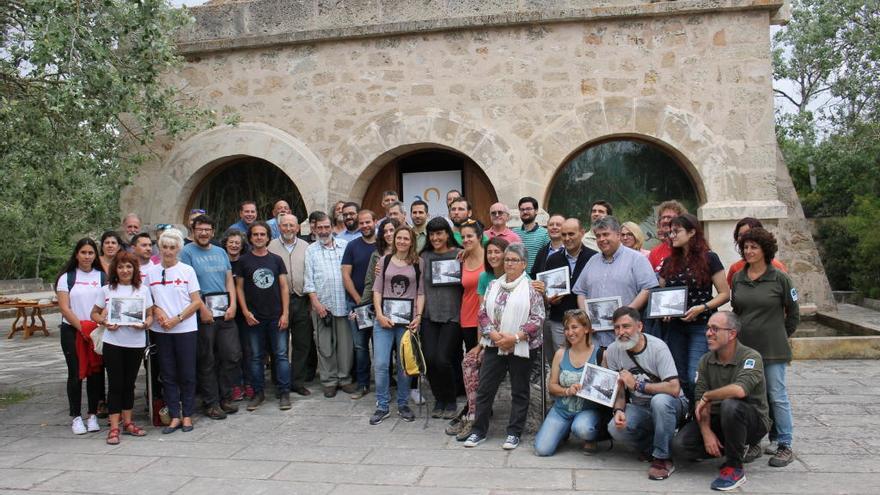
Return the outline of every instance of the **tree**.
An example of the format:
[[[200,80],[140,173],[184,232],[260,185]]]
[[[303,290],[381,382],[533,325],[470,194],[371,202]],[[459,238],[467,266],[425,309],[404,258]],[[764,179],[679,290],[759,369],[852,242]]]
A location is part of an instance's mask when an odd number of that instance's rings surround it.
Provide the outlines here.
[[[163,80],[163,75],[180,64],[173,35],[192,20],[185,10],[171,8],[165,0],[0,0],[0,156],[4,180],[0,185],[0,226],[6,240],[0,244],[0,278],[41,275],[47,263],[54,265],[69,255],[71,237],[118,226],[119,193],[149,152],[149,146],[160,134],[173,138],[197,126],[211,124],[210,116],[177,88]]]

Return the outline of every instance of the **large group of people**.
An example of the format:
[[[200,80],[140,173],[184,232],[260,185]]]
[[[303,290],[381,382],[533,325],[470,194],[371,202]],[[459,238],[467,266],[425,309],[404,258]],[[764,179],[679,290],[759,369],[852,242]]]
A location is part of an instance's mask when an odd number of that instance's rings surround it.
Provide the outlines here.
[[[533,444],[536,455],[549,457],[574,437],[585,454],[596,455],[606,439],[629,446],[649,465],[648,478],[663,481],[676,470],[676,460],[724,458],[713,489],[730,490],[745,481],[743,465],[762,455],[761,438],[770,434],[770,466],[782,467],[792,462],[792,415],[784,371],[793,356],[787,340],[799,323],[798,293],[776,256],[776,238],[755,218],[745,218],[736,225],[733,238],[743,258],[726,271],[704,235],[699,220],[675,200],[657,206],[657,246],[648,251],[644,231],[636,222],[619,222],[610,203],[596,200],[590,207],[590,223],[551,213],[545,227],[538,224],[539,201],[528,196],[518,200],[520,227],[510,228],[510,209],[501,202],[490,205],[488,227],[474,218],[472,205],[458,190],[447,193],[447,211],[437,214],[424,201],[414,200],[407,213],[396,192],[382,194],[383,216],[350,201],[339,201],[330,213],[315,211],[308,216],[309,235],[300,235],[300,222],[283,199],[275,203],[269,221],[259,220],[255,201],[242,201],[238,220],[223,231],[202,208],[189,211],[187,233],[165,224],[155,233],[143,232],[138,215],[126,215],[119,232],[107,231],[98,242],[80,239],[55,284],[62,316],[61,342],[68,369],[67,390],[73,434],[100,431],[98,416],[105,405],[110,420],[106,443],[119,444],[121,435],[142,436],[148,432],[133,421],[135,382],[147,347],[156,347],[150,360],[154,395],[168,410],[162,434],[193,430],[198,398],[205,417],[220,420],[239,411],[240,400],[252,412],[265,403],[269,380],[280,410],[291,409],[291,394],[311,395],[307,384],[317,378],[326,399],[344,393],[354,400],[366,398],[375,382],[375,411],[367,422],[376,426],[391,415],[392,389],[398,417],[409,423],[417,417],[410,405],[427,401],[420,392],[427,384],[434,402],[430,416],[451,421],[445,431],[469,449],[487,441],[498,388],[509,376],[510,408],[502,449],[516,449],[521,442],[534,389],[552,399]],[[423,377],[408,376],[396,355],[406,332],[420,336],[427,372]],[[683,314],[663,317],[649,314],[648,301],[656,291],[687,288]],[[121,322],[111,308],[135,298],[143,315]],[[615,391],[584,380],[604,369],[616,376]],[[542,273],[562,269],[566,292],[547,285]],[[593,299],[619,301],[606,315],[592,306]],[[101,356],[96,355],[90,334],[103,330]],[[87,382],[87,416],[82,416],[82,380]],[[358,314],[367,305],[373,322],[365,325]],[[607,403],[592,398],[591,387],[607,397]],[[551,363],[542,367],[542,353]]]

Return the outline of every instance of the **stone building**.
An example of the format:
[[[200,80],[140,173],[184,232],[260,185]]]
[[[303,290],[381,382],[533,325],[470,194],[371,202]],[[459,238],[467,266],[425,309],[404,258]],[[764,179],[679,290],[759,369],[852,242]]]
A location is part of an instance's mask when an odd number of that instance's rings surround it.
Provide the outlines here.
[[[521,196],[535,196],[547,210],[561,199],[579,204],[608,195],[619,205],[653,187],[658,173],[689,194],[713,247],[727,265],[737,258],[731,235],[735,222],[743,216],[757,216],[780,235],[780,257],[788,264],[807,303],[832,306],[830,290],[788,173],[779,156],[774,134],[770,26],[787,20],[785,0],[682,0],[676,1],[602,0],[255,0],[213,4],[191,9],[196,21],[179,42],[187,63],[169,79],[196,94],[202,104],[239,120],[238,125],[211,129],[167,146],[123,195],[123,210],[141,211],[147,221],[180,221],[188,208],[201,205],[209,188],[233,187],[226,202],[243,199],[228,171],[275,170],[304,211],[331,208],[334,201],[350,198],[377,209],[381,190],[394,189],[408,197],[406,182],[419,173],[451,172],[483,216],[495,197],[513,207]],[[609,143],[622,143],[665,156],[675,170],[655,169],[648,184],[626,179],[591,185],[592,168],[576,177],[565,173],[592,150]],[[583,202],[577,194],[552,197],[559,178],[582,180]],[[634,191],[613,199],[614,185],[624,183]],[[614,163],[614,147],[600,153]]]

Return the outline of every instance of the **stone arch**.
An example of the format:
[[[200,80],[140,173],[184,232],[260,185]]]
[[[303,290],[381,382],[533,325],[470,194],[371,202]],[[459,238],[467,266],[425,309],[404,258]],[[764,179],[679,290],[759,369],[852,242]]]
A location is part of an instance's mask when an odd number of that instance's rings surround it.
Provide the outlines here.
[[[451,150],[465,155],[477,163],[495,187],[499,198],[514,198],[520,192],[519,171],[511,165],[513,161],[511,147],[496,132],[472,122],[465,117],[450,111],[434,108],[398,110],[379,115],[353,131],[352,136],[338,147],[330,158],[329,201],[361,196],[365,193],[370,182],[381,169],[397,156],[428,148]]]
[[[233,126],[223,126],[202,132],[180,143],[160,168],[159,174],[166,179],[154,183],[155,190],[143,196],[150,198],[151,210],[146,212],[147,218],[181,218],[196,187],[212,172],[228,160],[243,156],[250,156],[263,159],[278,167],[297,185],[307,208],[326,203],[326,191],[320,187],[308,187],[308,185],[326,183],[328,172],[314,153],[300,140],[281,130],[265,124],[254,122],[248,122]]]

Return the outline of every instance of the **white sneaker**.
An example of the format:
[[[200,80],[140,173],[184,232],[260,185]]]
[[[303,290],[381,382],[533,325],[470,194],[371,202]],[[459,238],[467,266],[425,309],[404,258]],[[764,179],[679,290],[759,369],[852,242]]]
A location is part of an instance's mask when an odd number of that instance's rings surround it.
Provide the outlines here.
[[[413,389],[410,393],[410,397],[414,404],[419,405],[425,404],[426,400],[425,399],[422,395],[419,390],[415,389]]]
[[[87,421],[87,432],[96,432],[100,431],[100,427],[98,423],[97,416],[91,414]]]
[[[85,427],[81,416],[77,416],[72,420],[72,424],[71,426],[73,434],[77,435],[81,435],[87,433],[86,425]]]

